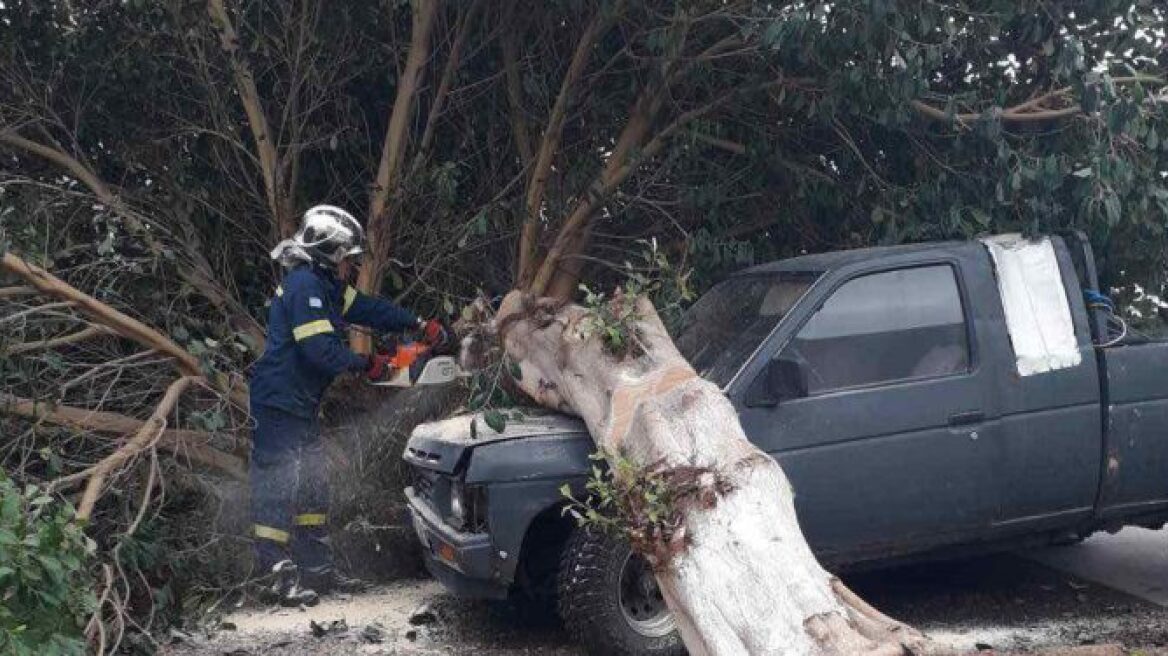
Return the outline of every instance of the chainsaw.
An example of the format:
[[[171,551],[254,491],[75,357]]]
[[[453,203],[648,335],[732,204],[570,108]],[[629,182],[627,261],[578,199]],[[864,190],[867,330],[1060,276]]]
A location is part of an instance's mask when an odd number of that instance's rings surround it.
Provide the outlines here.
[[[384,375],[376,381],[369,381],[371,385],[405,388],[421,385],[438,385],[452,382],[458,378],[465,376],[454,357],[447,355],[438,355],[435,351],[440,350],[447,345],[448,338],[444,334],[435,339],[411,339],[394,335],[383,337],[380,341],[378,352],[389,356],[388,366]]]

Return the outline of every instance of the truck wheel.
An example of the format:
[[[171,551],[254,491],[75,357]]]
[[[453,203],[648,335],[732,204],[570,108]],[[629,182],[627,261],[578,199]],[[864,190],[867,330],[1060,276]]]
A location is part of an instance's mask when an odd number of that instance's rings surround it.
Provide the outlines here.
[[[576,528],[569,538],[563,552],[559,576],[559,611],[566,631],[591,654],[622,656],[681,656],[686,653],[673,618],[662,597],[651,569],[642,558],[634,554],[627,542],[605,534],[601,531]]]

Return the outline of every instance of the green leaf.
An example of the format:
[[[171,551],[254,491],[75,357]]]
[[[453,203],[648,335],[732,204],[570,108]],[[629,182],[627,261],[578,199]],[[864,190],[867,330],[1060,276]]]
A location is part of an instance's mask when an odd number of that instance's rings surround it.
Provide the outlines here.
[[[484,422],[497,433],[503,433],[506,427],[506,419],[504,415],[497,410],[492,409],[485,412],[483,416]]]
[[[1103,201],[1108,225],[1113,227],[1119,223],[1121,211],[1120,199],[1113,193],[1105,196]]]
[[[511,359],[507,359],[508,373],[513,380],[518,381],[522,380],[522,370],[518,363]]]
[[[559,491],[562,496],[568,498],[572,498],[571,488],[569,484],[565,483],[560,486]]]

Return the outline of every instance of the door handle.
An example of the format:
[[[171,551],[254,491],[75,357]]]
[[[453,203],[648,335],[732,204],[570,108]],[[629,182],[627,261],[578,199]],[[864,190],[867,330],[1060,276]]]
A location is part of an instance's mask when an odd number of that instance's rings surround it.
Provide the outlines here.
[[[950,426],[961,426],[981,423],[984,419],[984,413],[979,410],[954,414],[950,416],[948,422]]]

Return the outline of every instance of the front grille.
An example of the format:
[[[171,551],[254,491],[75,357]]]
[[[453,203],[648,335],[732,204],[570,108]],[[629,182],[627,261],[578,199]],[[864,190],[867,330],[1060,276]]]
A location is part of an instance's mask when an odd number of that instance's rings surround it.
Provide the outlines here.
[[[445,516],[449,510],[451,482],[450,478],[432,470],[414,467],[413,486],[416,495],[440,516]]]
[[[437,464],[442,460],[441,454],[434,452],[428,452],[424,450],[416,448],[412,446],[407,446],[407,453],[414,458],[421,461]]]
[[[438,472],[414,466],[412,474],[412,487],[415,495],[439,516],[460,531],[483,532],[487,531],[487,507],[486,488],[481,486],[470,486],[464,494],[464,502],[466,506],[466,519],[464,523],[455,526],[450,514],[453,479]]]
[[[431,500],[433,492],[434,483],[431,477],[433,473],[422,470],[414,469],[413,491],[421,498],[427,501]]]

